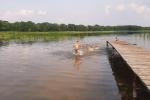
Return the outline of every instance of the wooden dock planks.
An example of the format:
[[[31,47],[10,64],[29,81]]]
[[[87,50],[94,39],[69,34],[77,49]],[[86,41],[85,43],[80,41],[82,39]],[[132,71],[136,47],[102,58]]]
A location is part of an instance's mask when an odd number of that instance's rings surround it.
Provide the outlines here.
[[[131,68],[133,71],[141,80],[150,91],[150,50],[143,48],[133,44],[128,43],[124,41],[107,41],[108,44],[107,45],[109,44],[115,49]]]

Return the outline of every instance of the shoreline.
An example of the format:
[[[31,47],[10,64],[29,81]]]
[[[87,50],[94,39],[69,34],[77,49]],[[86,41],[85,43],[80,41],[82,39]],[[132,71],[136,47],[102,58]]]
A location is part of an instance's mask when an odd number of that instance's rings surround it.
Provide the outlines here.
[[[49,32],[26,32],[10,31],[4,31],[2,32],[1,30],[0,35],[0,40],[19,40],[17,39],[24,40],[32,40],[39,39],[52,40],[57,39],[66,38],[70,36],[74,36],[82,38],[82,37],[87,36],[105,35],[114,34],[119,34],[117,35],[125,34],[129,34],[138,33],[136,34],[145,33],[150,33],[150,30],[143,30],[139,31],[55,31],[51,32],[53,31]]]

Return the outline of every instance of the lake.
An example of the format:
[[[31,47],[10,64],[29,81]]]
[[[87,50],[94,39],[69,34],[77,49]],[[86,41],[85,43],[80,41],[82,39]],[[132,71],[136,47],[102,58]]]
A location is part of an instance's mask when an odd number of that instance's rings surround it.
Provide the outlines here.
[[[120,95],[111,67],[109,63],[108,56],[106,48],[106,40],[114,40],[116,36],[121,40],[124,40],[137,45],[150,49],[150,33],[139,33],[137,34],[126,34],[120,35],[116,34],[89,36],[81,36],[83,37],[75,36],[70,36],[66,38],[61,39],[57,39],[49,41],[31,41],[27,42],[21,41],[1,41],[0,44],[0,100],[120,100]],[[83,56],[77,57],[73,54],[73,44],[76,40],[80,40],[81,44],[97,44],[100,48],[94,51],[85,53]]]

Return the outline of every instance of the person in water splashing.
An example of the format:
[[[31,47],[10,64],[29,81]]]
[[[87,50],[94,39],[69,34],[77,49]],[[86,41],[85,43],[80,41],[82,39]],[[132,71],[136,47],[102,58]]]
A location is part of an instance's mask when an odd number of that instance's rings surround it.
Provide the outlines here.
[[[76,41],[73,46],[75,51],[75,62],[74,63],[76,68],[79,70],[80,62],[81,64],[80,59],[80,53],[81,45],[79,41]]]
[[[79,54],[79,50],[81,47],[80,43],[81,42],[77,41],[76,42],[74,45],[75,54]]]

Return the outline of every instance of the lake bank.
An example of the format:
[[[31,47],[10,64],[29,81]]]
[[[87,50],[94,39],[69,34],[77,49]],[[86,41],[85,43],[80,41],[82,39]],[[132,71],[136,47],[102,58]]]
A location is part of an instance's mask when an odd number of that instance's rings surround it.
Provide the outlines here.
[[[42,39],[42,38],[48,40],[52,40],[58,38],[65,38],[69,36],[76,36],[80,37],[87,36],[104,35],[111,34],[117,34],[119,35],[124,34],[128,33],[126,34],[133,33],[142,33],[140,32],[144,33],[143,32],[149,33],[150,31],[148,30],[143,30],[139,31],[65,31],[57,32],[59,31],[53,32],[18,32],[12,31],[4,32],[0,32],[0,40],[14,40],[18,39],[25,40]]]

